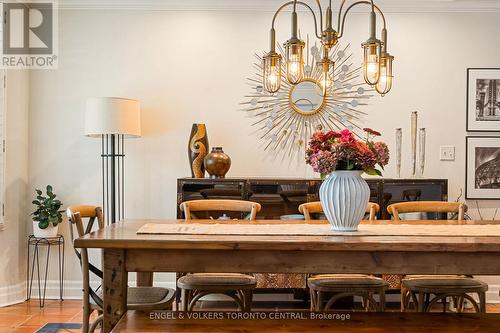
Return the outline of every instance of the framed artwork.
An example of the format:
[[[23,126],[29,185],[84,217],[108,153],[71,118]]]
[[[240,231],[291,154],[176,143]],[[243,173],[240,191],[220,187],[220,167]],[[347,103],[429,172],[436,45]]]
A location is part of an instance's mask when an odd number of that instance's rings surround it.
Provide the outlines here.
[[[466,137],[466,199],[479,199],[483,200],[494,199],[500,199],[500,137],[472,136]]]
[[[476,131],[487,132],[500,131],[500,68],[467,68],[467,117],[466,121],[467,125],[467,131]]]

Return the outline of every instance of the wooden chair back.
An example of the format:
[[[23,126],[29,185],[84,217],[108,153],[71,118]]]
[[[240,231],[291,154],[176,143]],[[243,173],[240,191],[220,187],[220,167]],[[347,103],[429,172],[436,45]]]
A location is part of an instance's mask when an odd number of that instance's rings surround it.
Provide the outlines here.
[[[299,212],[303,214],[305,218],[306,222],[312,220],[311,215],[312,214],[320,213],[323,212],[323,209],[320,202],[318,201],[316,202],[312,202],[301,204],[299,207]],[[366,211],[369,215],[369,220],[376,220],[376,216],[377,214],[380,210],[380,206],[376,203],[369,202],[367,206]]]
[[[195,212],[208,211],[218,211],[222,212],[226,211],[248,213],[250,214],[245,219],[255,220],[257,214],[261,209],[261,205],[258,203],[250,201],[238,200],[193,200],[181,203],[180,208],[183,213],[184,211],[185,220],[197,219]]]
[[[103,212],[101,207],[84,205],[74,205],[69,207],[68,207],[66,211],[68,219],[71,238],[73,245],[75,239],[91,232],[96,220],[98,223],[98,228],[100,229],[104,228],[104,219]],[[80,262],[83,276],[83,284],[84,292],[92,298],[96,304],[102,308],[103,304],[102,299],[98,296],[97,291],[90,287],[90,272],[92,273],[101,279],[103,278],[103,272],[97,267],[90,263],[87,249],[83,248],[80,250],[74,247],[75,253]],[[88,219],[87,225],[84,225],[82,218]],[[76,236],[74,231],[76,228]]]
[[[395,220],[400,220],[399,213],[456,213],[458,217],[458,220],[463,221],[468,208],[466,204],[457,202],[429,201],[415,201],[413,202],[404,202],[392,204],[387,207],[388,213],[392,215]]]

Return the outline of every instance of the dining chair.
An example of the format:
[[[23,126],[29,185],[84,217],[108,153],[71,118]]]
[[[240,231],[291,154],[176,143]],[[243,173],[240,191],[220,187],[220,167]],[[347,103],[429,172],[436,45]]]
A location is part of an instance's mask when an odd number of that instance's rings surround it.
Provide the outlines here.
[[[358,296],[362,298],[364,311],[371,311],[383,312],[385,309],[385,292],[388,288],[389,284],[383,279],[371,275],[361,274],[320,274],[311,276],[307,280],[307,285],[309,289],[311,300],[311,311],[326,311],[330,310],[334,303],[341,298],[352,296]],[[311,220],[311,214],[315,214],[323,212],[322,207],[320,202],[312,202],[299,205],[299,211],[304,215],[306,222]],[[376,220],[376,215],[380,209],[379,205],[375,203],[368,203],[366,211],[369,215],[370,220]],[[373,296],[379,294],[379,301],[377,302]],[[331,295],[327,301],[326,295]]]
[[[185,221],[188,221],[192,219],[199,219],[195,213],[198,212],[218,212],[225,213],[232,212],[247,213],[247,216],[243,219],[251,220],[255,220],[257,214],[261,209],[261,205],[258,203],[250,201],[238,200],[212,200],[192,200],[181,203],[180,210],[184,213]]]
[[[299,205],[299,212],[303,214],[306,221],[313,220],[310,214],[315,214],[322,213],[323,209],[320,201],[310,202]],[[366,214],[369,214],[368,217],[369,220],[375,220],[377,213],[380,211],[380,207],[377,203],[369,202],[366,209]]]
[[[401,311],[407,311],[412,301],[418,312],[429,312],[434,305],[440,301],[443,306],[443,312],[447,312],[447,299],[450,298],[458,312],[463,312],[464,308],[464,300],[467,299],[473,306],[476,312],[485,312],[486,308],[485,303],[485,294],[488,289],[488,285],[470,276],[456,275],[408,275],[402,276],[401,287]],[[454,214],[459,221],[463,221],[468,208],[464,203],[452,202],[430,201],[418,201],[416,202],[408,202],[396,203],[388,206],[387,210],[393,217],[395,221],[400,221],[400,217],[399,213],[439,213]],[[479,301],[479,305],[476,301],[470,294],[477,294]]]
[[[222,294],[231,297],[236,303],[241,311],[250,311],[252,302],[253,291],[257,283],[255,277],[252,275],[236,273],[200,273],[192,272],[179,277],[177,281],[177,286],[181,291],[181,307],[182,311],[193,311],[194,306],[202,297],[213,294]],[[238,200],[194,200],[181,203],[180,208],[184,214],[186,222],[195,219],[199,219],[195,216],[197,212],[217,212],[221,213],[238,212],[243,214],[247,213],[245,219],[251,220],[255,220],[257,213],[261,210],[261,205],[255,202]]]
[[[450,213],[456,215],[456,219],[462,221],[468,208],[464,203],[454,202],[432,201],[413,201],[409,202],[404,202],[391,204],[387,208],[388,213],[393,216],[393,220],[397,221],[401,220],[399,213]]]
[[[98,324],[102,322],[103,305],[102,290],[100,286],[96,288],[92,287],[90,280],[91,273],[100,280],[104,279],[102,270],[90,262],[88,252],[86,248],[78,249],[74,247],[75,253],[80,263],[83,276],[83,321],[82,332],[86,333],[94,331]],[[175,293],[172,289],[156,287],[129,287],[127,291],[127,309],[134,310],[167,310],[171,309]],[[70,233],[73,244],[75,239],[91,232],[97,220],[97,230],[105,227],[103,212],[101,207],[84,205],[72,205],[66,211],[68,219]],[[98,315],[97,319],[90,325],[90,316],[93,311],[97,311]],[[84,226],[83,218],[88,219],[88,223]]]

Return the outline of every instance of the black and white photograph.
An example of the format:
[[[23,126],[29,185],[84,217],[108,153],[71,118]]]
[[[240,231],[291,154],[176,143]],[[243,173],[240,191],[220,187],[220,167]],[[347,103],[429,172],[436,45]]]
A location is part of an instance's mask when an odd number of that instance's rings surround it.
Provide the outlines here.
[[[500,131],[500,69],[483,69],[469,68],[467,72],[467,131]]]
[[[500,137],[467,137],[467,168],[466,191],[467,199],[500,199]]]

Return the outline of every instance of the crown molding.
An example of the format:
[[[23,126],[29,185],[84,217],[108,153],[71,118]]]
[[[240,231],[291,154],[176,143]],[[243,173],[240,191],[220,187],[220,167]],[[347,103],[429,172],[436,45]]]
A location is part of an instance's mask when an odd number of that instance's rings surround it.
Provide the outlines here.
[[[286,0],[169,0],[59,0],[59,10],[137,10],[160,11],[243,11],[266,12],[273,12]],[[494,0],[379,0],[375,2],[387,13],[463,13],[500,12],[500,1]],[[339,0],[335,0],[336,4],[334,10],[338,7]]]

